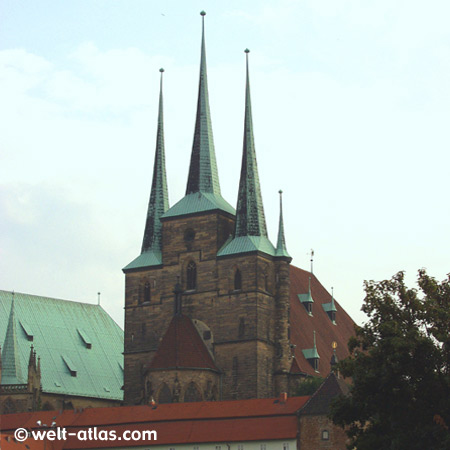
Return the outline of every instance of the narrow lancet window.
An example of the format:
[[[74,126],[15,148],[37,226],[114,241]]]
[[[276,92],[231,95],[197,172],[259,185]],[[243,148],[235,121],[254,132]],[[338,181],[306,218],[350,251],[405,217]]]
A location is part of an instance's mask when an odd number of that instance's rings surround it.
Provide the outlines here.
[[[192,260],[188,265],[187,269],[186,277],[187,283],[186,282],[187,290],[192,290],[196,289],[197,276],[196,265]]]
[[[242,288],[242,278],[241,271],[238,269],[236,269],[234,279],[234,290],[241,290]]]

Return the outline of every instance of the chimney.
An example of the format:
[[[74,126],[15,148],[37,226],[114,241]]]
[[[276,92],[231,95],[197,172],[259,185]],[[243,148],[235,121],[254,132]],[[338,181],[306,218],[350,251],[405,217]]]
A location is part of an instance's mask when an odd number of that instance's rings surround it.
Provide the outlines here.
[[[280,403],[285,403],[287,402],[287,398],[288,396],[287,392],[282,392],[280,395],[279,399]]]

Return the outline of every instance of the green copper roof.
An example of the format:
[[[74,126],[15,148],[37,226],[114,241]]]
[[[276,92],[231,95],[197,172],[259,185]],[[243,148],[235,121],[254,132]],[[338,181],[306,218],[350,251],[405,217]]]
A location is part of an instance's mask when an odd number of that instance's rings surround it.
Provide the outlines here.
[[[1,378],[1,384],[4,385],[25,384],[27,381],[23,378],[23,374],[21,368],[21,360],[19,354],[19,348],[17,339],[16,320],[15,316],[14,297],[14,293],[8,293],[11,299],[11,306],[8,314],[4,314],[4,318],[8,317],[8,321],[6,330],[6,334],[2,348],[3,348],[1,358],[2,365]]]
[[[205,43],[204,17],[205,13],[202,11],[202,36],[199,87],[197,109],[194,137],[186,193],[186,195],[199,192],[210,193],[220,196],[220,189],[213,137],[209,101],[207,78],[206,56]]]
[[[258,173],[254,140],[252,119],[248,61],[248,51],[246,51],[247,56],[246,61],[246,91],[244,137],[242,163],[239,188],[237,205],[235,237],[248,236],[263,236],[267,237],[267,232],[262,199]]]
[[[314,302],[311,291],[311,277],[309,277],[309,285],[308,292],[303,294],[298,294],[299,301],[302,303],[314,303]]]
[[[142,268],[160,265],[162,264],[162,256],[161,251],[152,250],[143,253],[136,258],[125,267],[122,270],[125,272],[129,270]]]
[[[218,253],[218,256],[223,256],[253,252],[258,251],[275,257],[275,248],[268,239],[257,167],[253,133],[248,64],[248,50],[246,50],[247,57],[246,60],[246,91],[245,114],[245,125],[242,163],[238,197],[234,238],[230,241],[226,243]]]
[[[43,392],[118,400],[124,398],[121,388],[123,384],[123,331],[100,306],[25,294],[15,293],[14,311],[16,322],[17,354],[21,367],[27,367],[31,343],[40,358],[42,388]],[[6,337],[12,302],[10,292],[0,291],[0,343],[6,344]],[[33,335],[31,342],[23,327],[18,325],[26,322]],[[68,364],[77,371],[74,377],[71,373]],[[90,342],[90,349],[86,344],[87,335]]]
[[[320,357],[317,351],[315,331],[314,332],[314,340],[313,347],[312,349],[308,349],[302,350],[302,352],[305,358],[308,359],[319,359]]]
[[[330,303],[326,303],[322,304],[322,306],[325,312],[337,312],[337,310],[335,306],[334,299],[332,296],[332,300]]]
[[[159,112],[158,117],[156,146],[151,190],[147,213],[146,223],[141,251],[141,254],[122,270],[134,269],[149,266],[159,265],[162,263],[161,258],[162,236],[162,225],[160,221],[161,216],[167,211],[169,206],[165,159],[163,116],[163,102],[162,81],[164,69],[160,69],[161,74],[160,83]]]
[[[265,253],[271,256],[275,256],[275,249],[271,242],[264,236],[241,236],[228,241],[224,245],[218,252],[217,256],[223,256],[247,253],[252,252],[260,252]]]
[[[282,192],[281,190],[279,191],[280,197],[280,208],[279,225],[277,245],[276,252],[276,256],[279,257],[284,257],[291,258],[288,252],[287,252],[285,239],[284,228],[283,218],[282,201]]]
[[[187,195],[178,202],[165,213],[162,218],[172,217],[212,210],[221,210],[234,215],[235,211],[234,209],[222,196],[211,193],[198,192],[198,193]]]

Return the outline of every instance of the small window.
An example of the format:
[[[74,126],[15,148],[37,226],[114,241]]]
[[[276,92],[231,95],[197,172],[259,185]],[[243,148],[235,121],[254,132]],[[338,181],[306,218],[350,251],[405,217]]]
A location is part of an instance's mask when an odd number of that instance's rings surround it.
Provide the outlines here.
[[[77,375],[77,369],[71,360],[67,355],[62,355],[62,358],[72,377],[76,377]]]
[[[141,333],[143,338],[145,337],[146,333],[146,325],[147,324],[143,323],[141,325]]]
[[[244,450],[244,445],[242,444],[238,444],[237,449],[238,450]]]
[[[206,340],[210,340],[211,338],[211,331],[209,330],[205,330],[203,333],[203,339]]]
[[[323,430],[322,433],[322,440],[329,440],[329,431],[327,430]]]
[[[186,275],[187,285],[187,290],[192,290],[196,289],[196,264],[192,261],[188,263]]]
[[[194,445],[193,450],[199,450],[199,446],[195,446]]]
[[[151,299],[151,291],[149,282],[146,282],[144,288],[144,303],[149,303]]]
[[[260,450],[266,450],[266,444],[261,444],[260,446]]]
[[[283,443],[283,450],[289,450],[289,443]]]
[[[186,242],[190,242],[194,241],[195,237],[195,231],[191,228],[187,228],[184,234],[184,239]]]
[[[221,446],[220,445],[216,445],[218,446],[215,446],[215,450],[221,450]]]
[[[242,288],[242,278],[241,271],[238,269],[236,269],[234,277],[234,290],[241,290]]]
[[[238,337],[239,339],[244,338],[245,334],[245,319],[241,317],[239,320]]]

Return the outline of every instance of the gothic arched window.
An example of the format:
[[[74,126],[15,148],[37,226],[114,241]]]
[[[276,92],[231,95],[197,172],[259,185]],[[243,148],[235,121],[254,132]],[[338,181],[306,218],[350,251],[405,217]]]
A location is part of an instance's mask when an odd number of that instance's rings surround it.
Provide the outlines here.
[[[202,397],[200,392],[196,385],[192,382],[188,384],[184,397],[184,401],[187,402],[195,402],[202,401]]]
[[[158,398],[158,402],[161,404],[168,403],[172,403],[172,394],[167,384],[165,382],[160,390]]]
[[[234,276],[234,290],[241,290],[242,288],[242,278],[241,271],[238,269],[236,269]]]
[[[192,261],[188,263],[186,274],[186,284],[187,290],[192,290],[196,289],[197,274],[196,271],[196,264]]]

